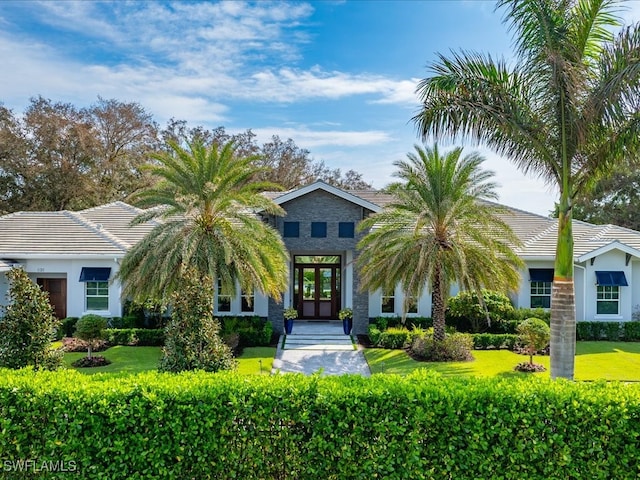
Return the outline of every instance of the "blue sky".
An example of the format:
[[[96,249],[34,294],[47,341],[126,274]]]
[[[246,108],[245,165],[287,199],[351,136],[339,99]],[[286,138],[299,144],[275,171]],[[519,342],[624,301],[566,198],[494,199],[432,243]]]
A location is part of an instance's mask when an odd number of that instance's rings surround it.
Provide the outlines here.
[[[4,59],[0,81],[0,102],[20,114],[34,95],[85,107],[95,102],[98,97],[139,102],[162,127],[172,117],[211,128],[223,125],[230,133],[252,129],[263,142],[275,134],[311,151],[312,157],[334,168],[358,170],[377,189],[391,181],[394,161],[401,159],[420,141],[410,120],[417,110],[416,82],[429,74],[425,66],[439,53],[462,49],[482,51],[511,58],[511,39],[493,2],[479,0],[272,2],[95,2],[3,0],[0,10],[0,58]],[[537,178],[525,177],[506,160],[485,149],[465,144],[467,151],[478,150],[488,158],[485,167],[495,171],[502,203],[545,215],[552,209],[556,193]],[[640,2],[633,0],[622,14],[626,22],[640,20]]]

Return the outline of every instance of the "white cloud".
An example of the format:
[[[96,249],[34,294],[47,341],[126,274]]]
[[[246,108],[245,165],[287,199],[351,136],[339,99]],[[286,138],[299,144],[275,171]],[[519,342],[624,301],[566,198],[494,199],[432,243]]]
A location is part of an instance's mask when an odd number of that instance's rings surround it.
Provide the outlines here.
[[[272,135],[277,135],[284,140],[291,138],[299,147],[309,149],[321,147],[335,146],[348,147],[360,147],[381,144],[391,140],[390,135],[386,132],[373,130],[371,131],[356,131],[334,130],[327,131],[311,130],[306,127],[294,128],[284,128],[275,126],[253,129],[252,131],[256,134],[258,141],[265,142],[269,140]]]
[[[394,103],[402,105],[417,105],[417,99],[414,92],[416,83],[414,79],[397,81],[379,75],[351,74],[337,71],[327,72],[316,66],[309,70],[300,70],[289,68],[283,68],[277,71],[269,70],[264,70],[254,73],[248,82],[242,82],[236,94],[240,97],[256,99],[263,101],[292,102],[309,99],[335,99],[358,95],[370,95],[375,97],[371,103]]]

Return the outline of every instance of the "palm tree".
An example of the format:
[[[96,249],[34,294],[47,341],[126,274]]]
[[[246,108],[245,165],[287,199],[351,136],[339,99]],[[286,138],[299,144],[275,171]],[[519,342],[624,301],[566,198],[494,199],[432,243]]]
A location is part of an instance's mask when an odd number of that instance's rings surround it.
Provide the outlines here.
[[[149,169],[161,181],[136,195],[141,207],[151,207],[136,217],[135,224],[154,220],[157,224],[145,238],[130,249],[121,264],[119,275],[124,284],[123,294],[136,299],[164,298],[179,287],[180,272],[189,267],[220,282],[222,295],[235,295],[237,281],[244,292],[257,290],[279,300],[287,284],[286,269],[288,254],[279,234],[255,215],[256,210],[274,214],[283,214],[282,209],[260,193],[274,188],[274,184],[251,181],[257,170],[255,166],[256,157],[236,157],[233,143],[205,145],[196,138],[184,148],[174,141],[167,141],[170,150],[152,155],[156,163]]]
[[[449,58],[441,55],[430,67],[433,75],[420,81],[417,90],[423,106],[413,120],[422,136],[465,138],[484,144],[510,159],[526,173],[535,173],[559,187],[558,233],[551,310],[551,377],[573,378],[575,350],[575,300],[574,296],[572,215],[573,199],[621,159],[636,156],[640,142],[640,116],[638,112],[640,93],[640,31],[638,25],[623,28],[614,38],[612,28],[617,25],[615,0],[500,0],[497,8],[506,8],[505,21],[514,33],[517,64],[510,68],[504,60],[495,61],[488,55],[467,52],[455,53]]]
[[[496,199],[495,184],[490,181],[493,172],[480,169],[484,158],[475,153],[462,157],[462,148],[456,148],[441,156],[437,145],[432,148],[415,146],[415,153],[409,153],[406,160],[393,163],[398,169],[394,175],[402,180],[387,187],[396,199],[381,211],[362,221],[358,229],[371,231],[358,243],[362,251],[358,259],[364,289],[389,291],[399,284],[406,293],[405,298],[418,298],[428,284],[432,290],[432,313],[435,340],[440,341],[445,339],[445,312],[447,299],[451,284],[456,281],[462,288],[480,292],[482,288],[514,290],[521,279],[517,268],[522,264],[511,247],[520,243],[500,216],[507,213],[504,207],[487,201]],[[406,301],[403,310],[407,310]]]

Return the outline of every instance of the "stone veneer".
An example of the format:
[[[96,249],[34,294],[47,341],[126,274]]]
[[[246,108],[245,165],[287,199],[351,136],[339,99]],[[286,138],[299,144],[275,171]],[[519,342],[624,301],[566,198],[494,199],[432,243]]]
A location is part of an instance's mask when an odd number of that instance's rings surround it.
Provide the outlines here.
[[[341,255],[342,261],[342,275],[344,280],[345,262],[345,256],[348,251],[353,252],[353,261],[357,259],[358,253],[355,245],[363,237],[361,233],[356,232],[355,238],[338,238],[338,222],[354,222],[355,226],[372,211],[358,205],[319,189],[289,201],[281,205],[288,213],[283,217],[269,218],[270,222],[282,235],[284,222],[300,222],[300,236],[296,238],[286,237],[283,240],[291,256],[290,273],[290,284],[293,277],[293,255]],[[353,329],[352,334],[366,334],[368,325],[368,292],[360,292],[359,287],[360,283],[358,271],[354,264],[353,273],[353,282],[352,305],[354,316]],[[269,319],[273,324],[275,332],[283,332],[283,305],[269,299]],[[311,238],[311,222],[327,222],[327,238]],[[345,306],[344,301],[347,285],[342,284],[342,291],[341,308]]]

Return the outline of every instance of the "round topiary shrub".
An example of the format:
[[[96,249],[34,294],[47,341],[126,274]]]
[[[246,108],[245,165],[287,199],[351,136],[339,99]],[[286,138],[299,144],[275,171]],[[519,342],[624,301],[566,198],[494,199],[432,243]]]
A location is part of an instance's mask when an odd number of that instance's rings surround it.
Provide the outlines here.
[[[536,318],[528,318],[521,323],[517,328],[519,340],[525,347],[525,351],[529,354],[529,363],[521,363],[516,366],[514,370],[526,372],[538,372],[547,370],[541,365],[534,364],[533,357],[535,353],[547,347],[550,340],[550,328],[543,320]]]
[[[101,316],[93,314],[89,314],[84,316],[77,322],[75,334],[76,337],[87,342],[88,358],[91,358],[93,349],[96,343],[103,339],[104,335],[104,331],[107,325],[107,322],[105,318]]]

